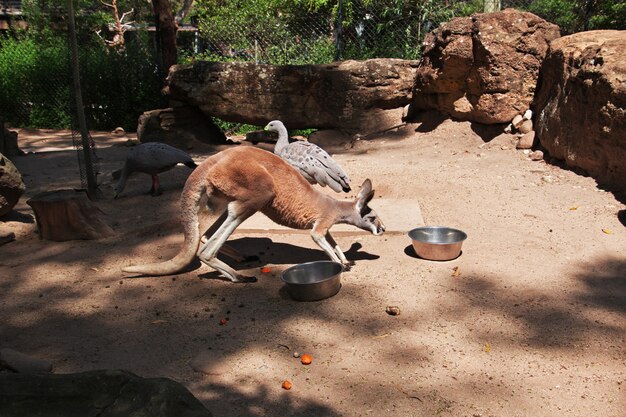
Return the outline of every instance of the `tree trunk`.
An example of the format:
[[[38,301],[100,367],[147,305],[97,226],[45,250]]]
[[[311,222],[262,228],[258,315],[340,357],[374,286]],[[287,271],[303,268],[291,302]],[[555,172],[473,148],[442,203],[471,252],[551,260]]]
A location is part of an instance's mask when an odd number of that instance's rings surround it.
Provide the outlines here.
[[[55,241],[62,241],[82,239],[97,239],[109,237],[115,234],[113,230],[101,217],[102,211],[89,200],[85,193],[68,189],[39,193],[27,201],[35,213],[40,238]]]
[[[172,10],[171,4],[169,0],[152,0],[153,7],[157,28],[157,35],[159,39],[160,50],[158,52],[161,58],[162,70],[167,74],[171,66],[177,64],[177,50],[176,39],[177,27]]]

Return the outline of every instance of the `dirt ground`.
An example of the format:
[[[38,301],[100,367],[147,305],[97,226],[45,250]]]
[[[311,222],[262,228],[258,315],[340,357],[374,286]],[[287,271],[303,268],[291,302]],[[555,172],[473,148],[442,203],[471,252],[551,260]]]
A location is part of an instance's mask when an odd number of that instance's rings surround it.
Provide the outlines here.
[[[540,161],[534,161],[510,144],[510,137],[468,123],[445,120],[440,123],[419,123],[356,142],[352,146],[326,146],[350,175],[356,192],[363,180],[370,177],[378,194],[372,206],[387,199],[418,202],[425,222],[461,228],[469,235],[460,258],[446,262],[427,261],[414,256],[405,230],[391,230],[379,237],[356,230],[335,237],[355,266],[343,274],[341,291],[330,299],[309,303],[290,300],[281,285],[280,272],[293,264],[327,258],[306,233],[280,230],[260,231],[243,226],[230,238],[234,248],[261,256],[261,262],[230,265],[258,277],[257,283],[235,284],[219,279],[214,271],[197,263],[187,272],[168,277],[127,278],[120,267],[174,256],[182,239],[177,214],[177,199],[189,169],[183,166],[162,175],[163,196],[149,197],[150,177],[139,175],[131,179],[120,199],[112,200],[111,171],[121,167],[127,147],[122,146],[131,135],[95,134],[104,198],[96,202],[117,235],[103,240],[58,242],[40,241],[27,199],[40,191],[80,186],[75,152],[65,132],[20,131],[20,147],[32,153],[13,159],[26,180],[27,192],[0,229],[15,231],[18,240],[0,247],[0,346],[52,361],[56,374],[121,367],[144,377],[167,377],[182,383],[217,416],[624,416],[626,405],[626,206],[613,193],[601,190],[593,179]],[[202,161],[213,148],[191,148],[195,160]],[[293,352],[312,354],[313,364],[304,367]],[[393,317],[385,312],[387,306],[399,306],[401,314]],[[280,388],[286,378],[294,384],[290,391]]]

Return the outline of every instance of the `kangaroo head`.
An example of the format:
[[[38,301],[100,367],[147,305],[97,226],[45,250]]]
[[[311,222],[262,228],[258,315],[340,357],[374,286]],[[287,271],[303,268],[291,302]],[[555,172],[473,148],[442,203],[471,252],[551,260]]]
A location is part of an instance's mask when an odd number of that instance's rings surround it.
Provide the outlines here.
[[[372,234],[377,235],[381,235],[385,230],[385,226],[374,210],[367,205],[374,198],[374,191],[370,180],[366,179],[362,185],[355,203],[355,208],[360,217],[360,224],[357,226],[365,230],[371,231]]]

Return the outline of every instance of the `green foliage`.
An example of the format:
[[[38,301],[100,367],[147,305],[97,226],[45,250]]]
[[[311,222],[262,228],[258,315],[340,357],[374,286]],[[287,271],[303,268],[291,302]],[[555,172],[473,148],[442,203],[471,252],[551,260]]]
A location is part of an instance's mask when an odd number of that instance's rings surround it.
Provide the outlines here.
[[[528,7],[528,10],[555,24],[559,25],[563,34],[571,34],[588,29],[592,30],[597,29],[616,29],[621,30],[626,29],[626,1],[602,0],[533,0]]]
[[[66,0],[30,0],[25,2],[25,7],[28,11],[29,30],[14,32],[0,38],[0,110],[4,119],[14,125],[44,128],[71,128],[75,104],[72,90],[71,59],[67,29],[64,24],[65,12],[62,7]],[[82,8],[77,12],[76,22],[81,78],[81,86],[88,128],[108,130],[120,126],[129,131],[136,129],[138,117],[142,112],[164,106],[164,98],[160,93],[163,78],[157,71],[155,54],[147,34],[127,33],[125,49],[109,48],[95,33],[110,20],[109,16],[91,2],[81,0]],[[142,4],[137,1],[119,2],[120,7],[133,3]],[[56,26],[50,24],[50,20],[62,22]]]
[[[0,51],[0,108],[6,120],[19,124],[34,127],[64,128],[68,126],[70,120],[68,107],[62,104],[67,101],[70,84],[55,83],[52,74],[69,74],[68,57],[69,51],[65,42],[58,38],[49,38],[41,43],[29,38],[16,39],[4,36],[0,41],[1,46]]]
[[[581,29],[581,23],[578,16],[575,11],[576,0],[536,0],[531,3],[528,8],[529,11],[549,21],[558,25],[561,29],[562,33],[567,34],[573,33]]]
[[[84,49],[80,51],[81,71],[81,82],[86,115],[91,128],[98,129],[108,129],[120,126],[127,130],[132,131],[136,129],[138,116],[145,111],[164,106],[164,98],[160,95],[161,81],[154,55],[150,49],[145,46],[146,40],[134,39],[127,41],[124,49],[113,49],[100,45]]]
[[[601,0],[597,2],[594,14],[589,18],[589,29],[609,29],[626,30],[626,1]]]
[[[377,57],[391,57],[411,59],[419,58],[421,41],[426,33],[441,23],[456,16],[467,15],[480,10],[483,0],[454,1],[430,0],[411,1],[405,0],[344,0],[340,11],[338,1],[324,0],[241,0],[226,1],[212,0],[197,0],[195,11],[201,32],[211,53],[204,56],[217,61],[234,61],[239,60],[278,64],[328,63],[336,59],[338,43],[336,38],[337,22],[341,16],[341,36],[339,45],[342,59],[365,59]]]
[[[212,0],[196,0],[195,15],[198,19],[200,32],[208,44],[210,52],[209,57],[214,60],[221,61],[243,60],[277,64],[294,63],[312,63],[312,59],[328,62],[332,60],[334,52],[329,53],[329,47],[332,43],[327,34],[328,28],[325,14],[320,12],[324,5],[324,1],[284,0],[236,0],[227,2]]]

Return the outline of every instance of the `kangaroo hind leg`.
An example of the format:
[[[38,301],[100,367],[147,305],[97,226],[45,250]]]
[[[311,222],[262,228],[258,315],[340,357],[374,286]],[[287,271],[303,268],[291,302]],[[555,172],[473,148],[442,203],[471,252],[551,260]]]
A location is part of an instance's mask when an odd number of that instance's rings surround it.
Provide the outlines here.
[[[247,255],[240,252],[234,248],[225,243],[219,248],[219,253],[226,256],[239,263],[248,262],[252,262],[259,261],[259,257],[255,255]],[[226,219],[228,214],[226,210],[215,220],[215,221],[208,229],[201,238],[201,245],[205,244],[210,236],[214,234],[219,227]]]
[[[255,282],[257,278],[242,275],[238,273],[228,265],[217,258],[217,254],[228,238],[241,223],[253,214],[256,210],[250,210],[246,209],[236,201],[228,203],[227,210],[223,213],[209,230],[216,229],[201,247],[198,255],[201,261],[216,270],[225,277],[230,279],[233,282]]]

